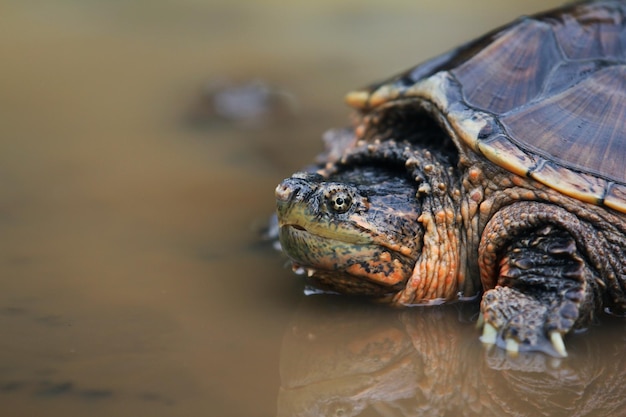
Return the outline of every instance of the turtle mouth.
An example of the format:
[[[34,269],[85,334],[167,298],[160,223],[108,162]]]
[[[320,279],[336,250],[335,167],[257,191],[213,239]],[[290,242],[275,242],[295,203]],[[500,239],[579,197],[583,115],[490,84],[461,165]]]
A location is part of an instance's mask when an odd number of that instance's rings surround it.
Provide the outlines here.
[[[293,262],[295,267],[300,267],[306,270],[309,277],[314,280],[323,278],[326,287],[333,287],[335,291],[355,293],[354,289],[347,290],[346,285],[353,286],[358,284],[354,281],[368,281],[376,286],[376,293],[380,293],[380,286],[389,289],[405,282],[411,274],[413,263],[406,256],[388,249],[372,241],[359,236],[351,236],[344,233],[334,233],[330,229],[320,232],[311,230],[300,224],[294,223],[289,223],[279,226],[279,238],[282,249]]]
[[[280,230],[291,231],[291,233],[298,233],[302,234],[302,237],[307,236],[312,239],[316,239],[316,238],[348,244],[363,245],[374,245],[373,240],[362,233],[356,232],[352,233],[339,227],[335,228],[329,227],[321,227],[315,224],[307,227],[299,223],[285,223],[280,225]]]

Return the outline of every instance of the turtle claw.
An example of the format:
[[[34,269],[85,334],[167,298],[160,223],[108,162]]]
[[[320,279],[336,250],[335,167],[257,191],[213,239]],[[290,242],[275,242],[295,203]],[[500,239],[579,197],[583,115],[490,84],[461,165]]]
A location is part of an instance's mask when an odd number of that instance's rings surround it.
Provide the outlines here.
[[[517,356],[519,352],[520,348],[519,344],[515,339],[509,338],[505,340],[505,350],[510,354],[513,356]]]
[[[503,341],[502,336],[496,327],[486,321],[483,325],[482,334],[479,339],[485,345],[489,346],[497,345],[505,349],[507,353],[514,357],[518,355],[520,351],[534,350],[541,351],[560,359],[568,356],[562,334],[557,331],[553,331],[548,334],[550,344],[537,344],[536,346],[530,348],[523,342],[521,342],[512,337],[506,337]],[[543,345],[544,349],[540,348]]]
[[[548,318],[551,314],[547,307],[540,302],[509,287],[498,287],[486,293],[481,304],[482,316],[482,334],[480,339],[484,344],[495,345],[514,355],[520,352],[541,352],[559,358],[564,358],[568,356],[563,338],[568,329],[564,326],[554,327]]]
[[[489,344],[492,345],[496,343],[496,341],[498,333],[497,329],[492,325],[489,323],[485,322],[483,326],[483,333],[481,337],[480,336],[480,341],[485,344]]]
[[[562,357],[566,357],[568,356],[563,339],[562,334],[557,331],[552,331],[550,334],[550,340],[555,351]]]

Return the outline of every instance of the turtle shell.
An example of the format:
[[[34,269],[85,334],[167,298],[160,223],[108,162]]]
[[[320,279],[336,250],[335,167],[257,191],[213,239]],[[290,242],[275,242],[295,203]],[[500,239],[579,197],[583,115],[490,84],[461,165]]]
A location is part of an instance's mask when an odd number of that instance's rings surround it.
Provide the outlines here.
[[[626,1],[605,1],[599,2],[579,3],[530,17],[524,17],[448,53],[430,60],[384,82],[348,94],[347,102],[367,114],[383,114],[385,109],[409,103],[429,113],[444,126],[459,149],[481,154],[492,162],[516,174],[530,177],[560,192],[580,200],[626,212]]]

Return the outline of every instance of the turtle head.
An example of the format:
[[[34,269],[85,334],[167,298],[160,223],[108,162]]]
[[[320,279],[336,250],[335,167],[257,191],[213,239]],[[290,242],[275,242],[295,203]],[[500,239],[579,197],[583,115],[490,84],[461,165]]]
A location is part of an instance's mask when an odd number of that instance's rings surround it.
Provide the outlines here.
[[[418,219],[421,209],[414,182],[403,171],[371,166],[355,165],[327,176],[300,172],[285,180],[276,187],[277,213],[279,228],[279,238],[282,249],[293,262],[294,267],[303,269],[318,286],[338,292],[354,294],[381,295],[392,293],[400,289],[410,276],[421,251],[424,232]]]

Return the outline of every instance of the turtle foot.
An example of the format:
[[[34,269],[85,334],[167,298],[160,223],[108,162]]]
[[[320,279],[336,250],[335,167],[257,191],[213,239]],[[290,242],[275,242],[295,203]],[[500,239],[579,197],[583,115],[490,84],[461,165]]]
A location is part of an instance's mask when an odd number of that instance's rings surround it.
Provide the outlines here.
[[[551,323],[554,316],[546,305],[535,298],[510,287],[497,287],[486,292],[481,303],[481,317],[478,324],[482,326],[481,342],[488,346],[495,345],[514,355],[521,351],[537,351],[556,357],[567,357],[567,352],[562,336],[571,328],[564,328],[562,320],[559,326],[555,326]]]

